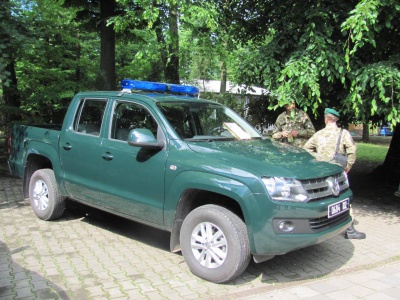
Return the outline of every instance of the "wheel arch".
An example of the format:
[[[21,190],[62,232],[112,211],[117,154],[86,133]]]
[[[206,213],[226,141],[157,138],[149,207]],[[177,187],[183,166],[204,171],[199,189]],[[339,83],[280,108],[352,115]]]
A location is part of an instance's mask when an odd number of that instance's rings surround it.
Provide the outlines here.
[[[175,252],[180,251],[180,232],[183,221],[190,212],[198,207],[209,204],[214,204],[225,208],[231,211],[243,220],[244,224],[248,224],[252,221],[247,217],[247,208],[244,204],[243,199],[252,194],[248,187],[242,183],[218,176],[210,176],[210,174],[190,174],[189,178],[194,181],[185,183],[186,188],[172,188],[172,194],[169,199],[180,199],[176,202],[175,207],[172,207],[172,201],[166,201],[166,214],[165,218],[166,222],[166,227],[170,229],[171,233],[170,244],[170,251]],[[226,185],[221,184],[223,181]],[[173,186],[180,186],[178,184]]]
[[[243,212],[238,202],[233,199],[221,194],[216,193],[205,190],[193,189],[189,189],[184,192],[181,197],[178,203],[176,210],[173,226],[171,231],[170,248],[172,252],[176,252],[180,250],[180,232],[183,221],[190,212],[198,207],[203,206],[208,204],[212,204],[220,206],[225,208],[231,211],[244,221],[244,217]]]
[[[23,182],[23,194],[24,198],[29,198],[29,183],[34,172],[40,169],[50,169],[54,170],[53,164],[49,158],[43,155],[35,153],[30,153],[27,157],[25,165],[24,175]]]

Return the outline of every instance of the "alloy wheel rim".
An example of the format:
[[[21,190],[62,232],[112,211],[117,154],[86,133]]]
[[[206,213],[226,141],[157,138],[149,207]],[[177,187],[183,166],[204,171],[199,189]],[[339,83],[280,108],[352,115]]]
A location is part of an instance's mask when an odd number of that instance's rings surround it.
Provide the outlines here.
[[[227,257],[228,251],[228,243],[224,233],[219,227],[212,223],[208,222],[202,222],[196,226],[192,232],[191,239],[191,246],[192,252],[197,261],[203,266],[210,269],[216,268],[222,265],[225,261]]]
[[[41,180],[35,181],[35,185],[33,190],[33,194],[34,204],[37,209],[41,211],[45,211],[48,206],[49,202],[49,193],[48,188],[45,182]]]

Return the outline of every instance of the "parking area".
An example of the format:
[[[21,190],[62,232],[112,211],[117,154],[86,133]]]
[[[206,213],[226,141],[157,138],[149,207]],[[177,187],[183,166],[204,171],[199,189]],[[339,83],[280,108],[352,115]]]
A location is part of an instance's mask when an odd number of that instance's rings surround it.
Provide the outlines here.
[[[375,268],[400,259],[400,210],[398,197],[388,196],[380,201],[364,203],[360,198],[353,206],[358,220],[357,228],[367,233],[367,240],[347,240],[341,235],[320,244],[280,256],[260,264],[251,263],[247,270],[237,279],[227,284],[215,284],[202,280],[191,274],[182,256],[169,252],[169,233],[158,230],[80,205],[70,203],[69,208],[60,220],[47,222],[38,219],[22,197],[21,180],[3,174],[0,179],[0,299],[238,299],[267,292],[302,283],[318,278],[330,278],[370,268]]]

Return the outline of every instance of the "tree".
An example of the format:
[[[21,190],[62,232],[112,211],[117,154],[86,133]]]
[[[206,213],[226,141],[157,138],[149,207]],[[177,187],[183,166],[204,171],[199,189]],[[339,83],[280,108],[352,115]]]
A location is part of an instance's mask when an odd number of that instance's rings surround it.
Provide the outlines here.
[[[215,32],[218,32],[217,21],[211,5],[203,2],[201,6],[191,6],[181,18],[180,40],[181,46],[180,57],[182,64],[181,76],[183,80],[189,82],[192,80],[218,80],[220,75],[220,59],[221,61],[219,37]]]
[[[153,32],[154,36],[158,43],[159,54],[161,59],[163,71],[163,80],[173,83],[179,83],[179,35],[178,30],[179,8],[179,1],[164,1],[162,2],[150,0],[139,0],[135,1],[127,0],[118,1],[124,6],[125,10],[123,14],[112,18],[111,22],[115,27],[118,32],[123,32],[132,28],[143,29],[147,28]]]
[[[400,4],[393,1],[364,0],[360,2],[343,25],[343,28],[349,32],[349,38],[346,50],[346,61],[350,71],[360,58],[366,57],[370,58],[366,63],[358,68],[350,90],[351,107],[358,113],[384,116],[386,121],[390,122],[394,128],[394,132],[388,152],[384,162],[375,173],[377,178],[396,178],[396,185],[399,181],[400,156],[400,57],[397,46],[400,35],[398,29],[400,25]],[[364,112],[366,106],[370,111]]]
[[[112,90],[116,89],[116,82],[115,59],[115,32],[112,24],[108,24],[108,20],[115,15],[116,8],[116,4],[115,0],[100,0],[100,21],[101,43],[100,66],[100,70],[102,75],[104,79],[104,90]]]
[[[170,38],[171,40],[169,44],[169,48],[170,58],[166,64],[166,80],[169,82],[178,84],[180,83],[179,70],[179,35],[178,28],[179,10],[177,2],[171,2],[169,12],[169,22]]]
[[[295,100],[300,107],[311,110],[317,116],[322,116],[323,108],[327,106],[338,108],[348,120],[355,120],[361,123],[375,122],[380,119],[395,126],[400,120],[400,101],[399,97],[400,89],[399,56],[397,46],[400,35],[400,5],[395,1],[390,0],[332,1],[267,1],[251,0],[246,2],[221,0],[217,2],[224,15],[224,25],[234,37],[241,41],[242,45],[254,54],[243,58],[238,76],[238,81],[262,85],[272,92],[270,108],[275,109],[286,102]],[[400,132],[396,130],[393,140],[400,138]],[[400,156],[400,150],[387,153],[395,153]],[[389,170],[385,160],[384,169]]]
[[[9,0],[1,0],[0,3],[0,77],[2,92],[3,90],[2,97],[4,102],[4,106],[0,100],[0,107],[3,106],[4,119],[3,118],[4,124],[10,124],[10,122],[21,120],[19,109],[20,105],[20,93],[19,93],[15,68],[15,55],[16,47],[20,33],[16,30],[19,26],[16,19],[12,17],[11,8],[11,4]],[[14,41],[12,37],[16,38],[18,39]]]
[[[116,89],[115,51],[116,43],[115,33],[113,25],[109,20],[120,12],[117,6],[116,0],[65,0],[64,3],[65,7],[70,8],[75,8],[79,9],[79,13],[77,15],[77,21],[81,22],[86,21],[86,30],[100,32],[100,57],[99,76],[97,85],[97,89],[102,90],[112,90]]]
[[[25,44],[19,48],[16,67],[19,80],[19,88],[21,95],[21,108],[24,113],[24,121],[31,123],[58,123],[62,121],[63,112],[68,105],[68,101],[76,92],[87,89],[95,89],[99,63],[99,40],[96,34],[82,32],[82,24],[75,21],[78,10],[73,8],[65,9],[60,2],[52,0],[41,0],[36,2],[31,1],[29,9],[25,9],[21,15],[26,24],[26,33],[29,37],[29,48]]]
[[[216,58],[220,58],[220,53],[224,46],[219,41],[221,35],[218,25],[216,9],[214,2],[206,1],[181,0],[177,1],[173,0],[167,1],[140,0],[140,1],[123,0],[119,1],[125,6],[125,13],[112,19],[119,33],[132,28],[144,30],[144,24],[148,31],[154,34],[154,38],[158,44],[160,61],[162,62],[163,76],[162,80],[179,83],[180,79],[187,81],[196,78],[214,79],[216,65],[219,74],[219,63],[215,64]],[[224,52],[228,53],[229,50],[225,47]],[[151,47],[155,47],[152,42]],[[151,50],[147,47],[146,51]]]

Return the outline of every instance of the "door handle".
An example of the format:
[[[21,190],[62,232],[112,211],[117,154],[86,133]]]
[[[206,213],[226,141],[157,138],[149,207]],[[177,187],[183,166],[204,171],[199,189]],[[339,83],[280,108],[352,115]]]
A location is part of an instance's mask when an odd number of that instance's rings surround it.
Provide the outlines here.
[[[107,153],[102,154],[103,159],[107,160],[108,161],[112,160],[113,158],[113,154],[112,156],[110,152],[105,152]]]
[[[66,150],[71,150],[72,148],[72,146],[68,143],[67,143],[63,145],[63,148]]]

